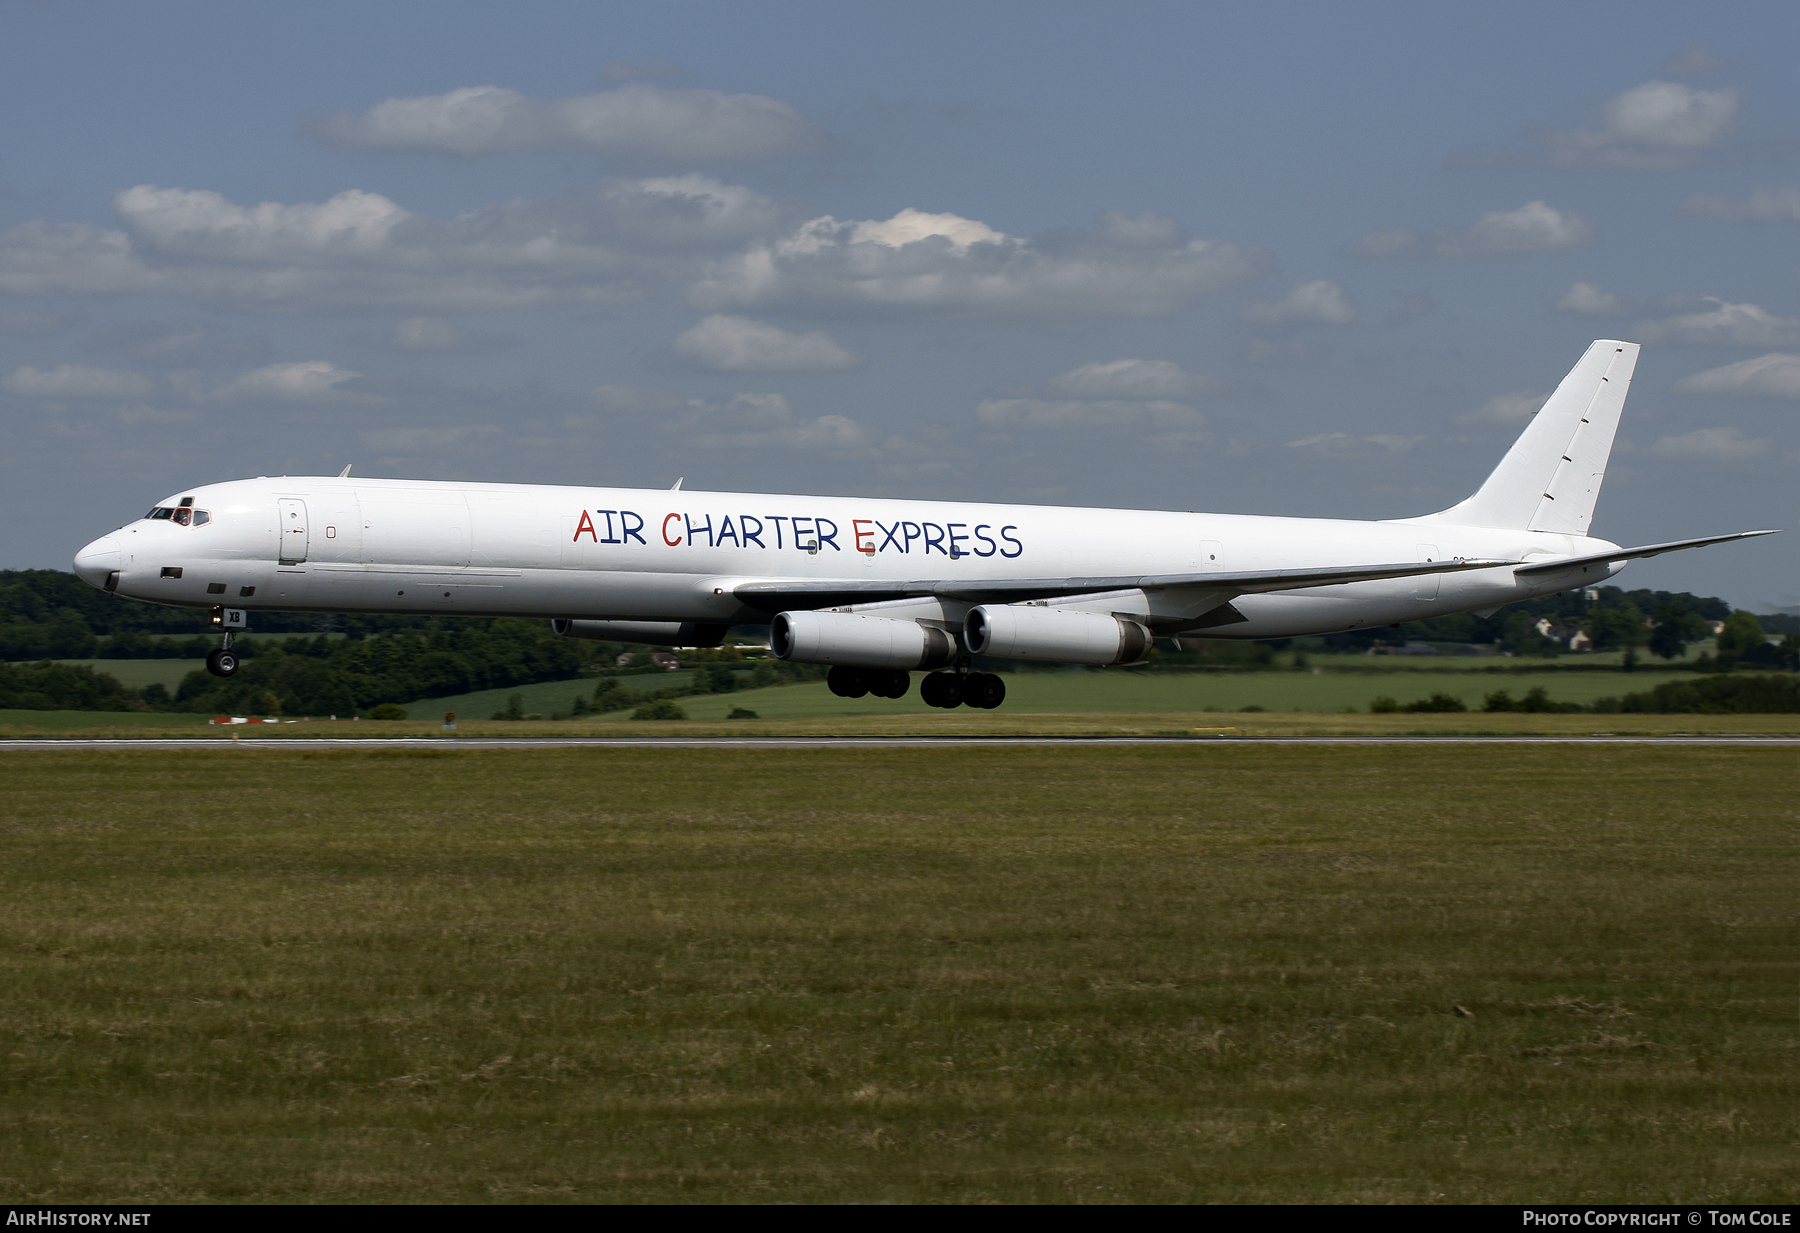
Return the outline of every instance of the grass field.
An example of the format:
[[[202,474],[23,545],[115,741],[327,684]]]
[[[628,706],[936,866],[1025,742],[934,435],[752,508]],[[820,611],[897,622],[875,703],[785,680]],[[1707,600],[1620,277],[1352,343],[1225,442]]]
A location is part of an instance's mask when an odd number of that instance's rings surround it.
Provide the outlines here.
[[[191,671],[205,669],[205,659],[65,659],[54,662],[70,665],[89,667],[100,673],[110,674],[128,689],[140,689],[152,683],[160,683],[173,695],[184,677]]]
[[[1793,1202],[1800,1198],[1800,833],[1792,749],[1252,748],[1200,744],[1121,749],[398,751],[7,754],[0,878],[1,1183],[20,1202],[1024,1201]]]
[[[1589,703],[1597,698],[1645,690],[1670,679],[1692,679],[1691,674],[1644,669],[1630,674],[1614,671],[1495,674],[1411,671],[1387,673],[1281,672],[1231,673],[1133,673],[1120,670],[1006,673],[1008,695],[1002,710],[1016,714],[1238,711],[1250,705],[1268,710],[1338,712],[1350,707],[1365,711],[1377,695],[1386,694],[1406,703],[1440,692],[1460,697],[1471,710],[1479,710],[1487,694],[1504,688],[1517,700],[1534,686],[1543,686],[1555,701]],[[902,700],[836,698],[820,683],[779,686],[761,690],[683,698],[678,703],[693,718],[723,719],[734,706],[752,709],[765,718],[850,718],[935,713],[919,698],[917,673],[912,687]],[[504,707],[512,693],[521,694],[523,710],[548,715],[569,711],[577,694],[592,694],[594,681],[580,680],[537,684],[405,704],[411,718],[439,717],[448,710],[462,719],[485,719]],[[683,682],[689,673],[621,678],[628,688],[647,689]],[[605,719],[628,720],[630,710],[610,713]]]

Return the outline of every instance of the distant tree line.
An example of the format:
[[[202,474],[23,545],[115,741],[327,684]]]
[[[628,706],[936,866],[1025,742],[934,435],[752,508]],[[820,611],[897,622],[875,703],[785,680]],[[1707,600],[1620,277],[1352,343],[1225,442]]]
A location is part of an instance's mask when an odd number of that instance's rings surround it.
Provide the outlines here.
[[[1739,714],[1752,713],[1800,713],[1800,677],[1741,673],[1698,677],[1691,681],[1671,681],[1645,691],[1598,699],[1590,705],[1553,702],[1544,687],[1535,687],[1516,700],[1506,689],[1487,694],[1480,710],[1485,713],[1588,713],[1592,714],[1657,713]],[[1389,696],[1377,696],[1369,706],[1370,713],[1457,713],[1471,710],[1458,696],[1435,691],[1429,697],[1403,704]]]

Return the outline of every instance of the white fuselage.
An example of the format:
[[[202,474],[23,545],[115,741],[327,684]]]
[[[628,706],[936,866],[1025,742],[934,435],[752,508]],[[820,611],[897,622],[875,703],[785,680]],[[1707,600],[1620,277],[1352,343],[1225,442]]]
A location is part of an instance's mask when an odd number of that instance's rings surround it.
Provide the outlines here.
[[[194,608],[766,624],[772,613],[740,602],[733,589],[748,582],[1030,579],[1246,572],[1465,558],[1525,562],[1608,551],[1617,545],[1585,536],[1452,525],[1435,517],[1383,522],[855,498],[285,476],[211,484],[175,494],[160,507],[205,511],[207,520],[143,519],[104,536],[78,554],[75,569],[87,581],[133,599]],[[1241,620],[1195,631],[1218,637],[1267,638],[1364,628],[1501,605],[1599,580],[1621,566],[1615,565],[1519,580],[1510,566],[1238,596],[1232,603]],[[875,605],[900,615],[959,621],[970,605],[932,598]],[[1134,611],[1133,592],[1058,598],[1056,605],[1104,611]],[[1179,619],[1164,613],[1155,626],[1178,633]]]

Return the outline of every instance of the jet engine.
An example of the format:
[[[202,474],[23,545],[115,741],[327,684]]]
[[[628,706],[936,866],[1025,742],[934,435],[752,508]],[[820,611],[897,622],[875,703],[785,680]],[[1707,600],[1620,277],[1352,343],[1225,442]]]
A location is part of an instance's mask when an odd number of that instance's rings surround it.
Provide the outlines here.
[[[805,611],[792,611],[776,614],[771,625],[771,651],[778,658],[797,662],[908,670],[938,668],[953,662],[957,649],[954,638],[947,631],[913,621],[840,613]]]
[[[984,605],[971,609],[965,618],[964,641],[970,653],[992,657],[1103,665],[1128,664],[1140,661],[1152,645],[1152,632],[1138,621],[1107,614],[1029,605]]]
[[[729,627],[724,624],[692,622],[647,622],[552,619],[552,628],[557,635],[571,638],[685,647],[719,647]]]

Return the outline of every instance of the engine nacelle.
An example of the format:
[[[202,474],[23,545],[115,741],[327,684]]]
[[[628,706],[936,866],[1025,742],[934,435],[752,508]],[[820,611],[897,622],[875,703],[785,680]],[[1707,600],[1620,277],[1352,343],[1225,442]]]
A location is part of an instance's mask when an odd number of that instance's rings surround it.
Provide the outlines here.
[[[557,635],[572,638],[686,647],[719,647],[729,627],[723,624],[689,622],[645,622],[553,619],[551,625]]]
[[[1099,665],[1128,664],[1140,661],[1153,644],[1152,632],[1140,622],[1107,614],[1029,605],[983,605],[970,610],[965,619],[964,642],[971,653],[995,657]]]
[[[776,615],[771,625],[771,652],[778,658],[797,662],[906,670],[938,668],[953,662],[957,651],[955,640],[947,631],[913,621],[840,613],[790,610]]]

